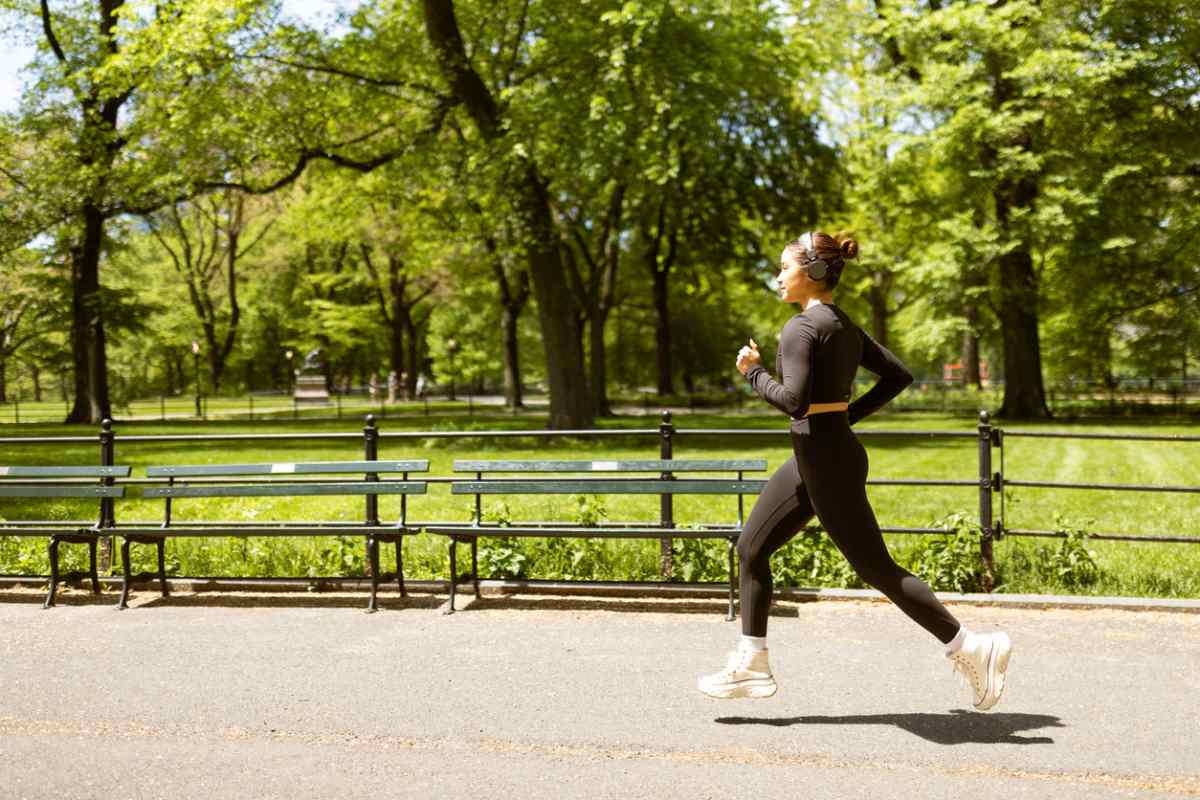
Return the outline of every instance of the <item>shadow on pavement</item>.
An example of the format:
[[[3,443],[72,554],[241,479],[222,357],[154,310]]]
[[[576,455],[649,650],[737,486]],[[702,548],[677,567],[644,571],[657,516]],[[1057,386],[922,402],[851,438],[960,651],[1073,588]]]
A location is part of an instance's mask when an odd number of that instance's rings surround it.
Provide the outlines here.
[[[159,596],[137,603],[137,597],[131,598],[131,607],[141,608],[164,607],[268,607],[291,608],[351,608],[365,611],[367,600],[366,595],[344,596],[332,596],[320,593],[287,595],[275,594],[262,594],[196,593],[190,594],[172,595],[166,599]],[[432,609],[437,608],[444,602],[443,598],[435,596],[410,596],[405,598],[380,596],[378,602],[379,610]]]
[[[597,611],[652,613],[725,615],[729,604],[724,600],[675,600],[667,599],[648,601],[635,599],[611,598],[576,598],[557,596],[536,597],[532,596],[510,597],[498,597],[485,595],[477,599],[472,597],[469,605],[458,606],[459,613],[481,610],[542,610]],[[800,612],[794,607],[783,607],[776,605],[771,608],[771,616],[797,618]]]
[[[93,594],[88,590],[65,591],[61,588],[56,597],[55,607],[66,606],[116,605],[118,595],[111,593]],[[45,599],[46,593],[45,589],[35,591],[13,592],[0,592],[0,603],[6,603],[36,605],[41,605]]]
[[[806,716],[779,718],[733,717],[719,717],[715,721],[721,724],[739,725],[750,724],[778,726],[805,725],[887,725],[894,726],[932,742],[947,745],[974,743],[1035,744],[1053,744],[1054,740],[1047,736],[1017,736],[1017,731],[1029,731],[1041,728],[1066,727],[1057,716],[1019,713],[995,713],[983,714],[962,710],[952,710],[945,714],[927,713],[831,716]]]

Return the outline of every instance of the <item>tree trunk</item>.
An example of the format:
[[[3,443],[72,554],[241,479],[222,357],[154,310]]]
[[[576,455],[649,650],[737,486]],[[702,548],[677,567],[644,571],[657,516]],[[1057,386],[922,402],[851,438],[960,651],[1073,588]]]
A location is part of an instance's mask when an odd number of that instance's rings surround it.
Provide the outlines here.
[[[43,392],[40,377],[40,368],[36,363],[30,364],[32,382],[34,391],[34,401],[39,403],[42,402],[42,396]]]
[[[0,354],[0,403],[7,402],[7,359]]]
[[[533,161],[526,159],[521,170],[509,181],[508,188],[517,200],[528,255],[531,279],[538,308],[550,395],[549,427],[559,429],[591,427],[593,420],[590,398],[585,389],[587,383],[576,310],[571,303],[545,185]],[[423,0],[427,36],[434,49],[442,72],[454,97],[463,103],[484,140],[494,141],[506,135],[501,111],[493,96],[471,64],[458,26],[452,0]]]
[[[402,303],[402,299],[396,291],[393,284],[393,295],[391,300],[393,311],[388,325],[389,331],[389,368],[399,377],[405,373],[405,339],[400,310]]]
[[[972,304],[965,307],[964,312],[967,323],[967,329],[964,333],[962,349],[962,380],[964,387],[974,385],[977,389],[982,389],[979,353],[979,338],[977,334],[978,308]]]
[[[523,188],[522,209],[530,239],[528,243],[531,281],[537,302],[550,394],[549,428],[554,429],[589,428],[594,420],[590,397],[588,393],[579,317],[567,285],[559,246],[556,240],[546,189],[532,164],[527,167]]]
[[[66,419],[67,423],[94,424],[111,417],[107,376],[107,367],[102,305],[100,300],[99,267],[103,237],[104,214],[93,202],[84,203],[82,212],[83,230],[82,240],[72,249],[71,260],[73,273],[72,336],[75,371],[75,398],[73,407]]]
[[[421,338],[418,332],[418,327],[411,313],[411,307],[404,306],[400,319],[400,323],[407,341],[407,362],[409,366],[405,390],[409,398],[416,399],[417,376],[425,371],[425,366],[421,357]],[[430,376],[426,376],[427,383]]]
[[[668,297],[669,295],[668,272],[657,268],[653,274],[653,297],[656,316],[656,362],[658,395],[662,397],[673,394],[673,387],[670,352],[671,338]]]
[[[1001,323],[1004,352],[1004,400],[996,416],[1011,419],[1047,418],[1051,416],[1046,403],[1040,358],[1037,278],[1028,244],[1020,231],[1011,224],[1012,212],[1032,210],[1040,190],[1037,176],[1032,174],[999,177],[992,193],[995,206],[996,221],[1003,240],[1015,240],[1020,243],[998,258],[998,292],[997,313]],[[993,50],[986,53],[985,62],[992,81],[992,104],[999,111],[1017,97],[1019,88],[1009,74],[1001,53]],[[1026,154],[1034,152],[1034,122],[1016,131],[1004,142],[1005,146]],[[985,169],[996,170],[1000,154],[997,144],[985,144],[982,156]],[[1005,5],[1002,0],[994,8]]]
[[[869,303],[871,307],[872,323],[872,337],[884,347],[888,347],[888,328],[889,314],[887,304],[891,280],[890,276],[880,271],[875,271],[869,293]]]
[[[607,363],[604,339],[605,326],[608,314],[606,310],[597,306],[590,311],[589,331],[590,383],[593,407],[597,416],[612,417],[613,413],[607,400]]]
[[[515,290],[510,283],[504,262],[499,253],[498,243],[493,235],[486,235],[483,241],[491,259],[493,271],[497,281],[501,323],[503,371],[506,406],[510,409],[515,410],[524,406],[519,354],[518,333],[519,317],[528,301],[531,291],[528,271],[520,270],[517,275]]]
[[[514,410],[523,407],[523,396],[519,358],[518,335],[518,316],[521,309],[510,304],[504,304],[501,309],[501,323],[503,343],[503,363],[505,394],[507,407]]]
[[[1003,403],[996,416],[1011,419],[1047,418],[1051,416],[1046,403],[1040,359],[1036,281],[1031,257],[1027,250],[1013,250],[1001,257],[999,263],[1001,276],[1000,303],[1000,318],[1003,328],[1005,383]]]

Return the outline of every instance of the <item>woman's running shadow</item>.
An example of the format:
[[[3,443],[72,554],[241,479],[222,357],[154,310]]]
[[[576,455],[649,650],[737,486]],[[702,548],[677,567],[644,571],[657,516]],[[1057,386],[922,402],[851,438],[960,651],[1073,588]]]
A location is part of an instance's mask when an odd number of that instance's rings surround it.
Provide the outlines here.
[[[959,709],[942,714],[928,713],[828,716],[805,716],[778,718],[720,717],[714,720],[720,724],[739,725],[750,724],[780,726],[801,725],[891,725],[938,744],[949,745],[974,743],[995,744],[1053,744],[1054,740],[1047,736],[1018,736],[1017,732],[1043,728],[1066,727],[1060,718],[1048,715],[1015,713],[979,714]]]

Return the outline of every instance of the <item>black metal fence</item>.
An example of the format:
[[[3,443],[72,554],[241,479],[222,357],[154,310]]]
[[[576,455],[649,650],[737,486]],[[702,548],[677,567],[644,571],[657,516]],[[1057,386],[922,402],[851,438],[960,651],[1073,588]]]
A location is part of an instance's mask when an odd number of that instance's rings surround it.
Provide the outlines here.
[[[69,444],[99,444],[99,466],[115,465],[119,448],[165,442],[192,442],[209,446],[222,442],[361,441],[365,460],[378,460],[382,442],[439,439],[491,439],[516,438],[550,440],[568,437],[585,439],[644,438],[657,443],[658,456],[664,460],[676,457],[676,444],[703,437],[763,439],[785,437],[786,430],[677,428],[669,412],[663,412],[658,427],[609,429],[557,430],[420,431],[385,432],[378,429],[374,415],[368,415],[361,433],[343,432],[301,433],[116,435],[109,420],[102,423],[98,436],[0,437],[0,468],[13,463],[4,450],[11,445],[59,447]],[[1065,537],[1062,531],[1010,528],[1006,525],[1005,488],[1049,488],[1059,490],[1093,490],[1200,494],[1200,486],[1081,483],[1022,480],[1007,476],[1005,460],[1005,440],[1012,437],[1191,443],[1200,442],[1198,435],[1108,434],[1006,430],[992,424],[984,410],[974,431],[918,430],[858,430],[855,434],[864,439],[902,438],[970,440],[977,453],[977,469],[973,475],[959,479],[932,479],[913,477],[868,479],[868,485],[970,487],[977,489],[980,554],[985,575],[993,574],[993,541],[1005,537]],[[1097,540],[1200,544],[1200,535],[1145,535],[1122,532],[1087,533],[1088,537]],[[947,533],[942,527],[880,526],[885,533],[925,535]],[[113,527],[116,523],[113,499],[102,498],[98,511],[100,527]],[[661,495],[659,524],[669,528],[675,523],[672,495]],[[376,498],[367,498],[366,520],[377,517]],[[126,485],[158,484],[157,479],[122,479]],[[453,477],[432,475],[425,479],[431,483],[449,483]],[[114,478],[103,478],[102,483],[112,486]]]

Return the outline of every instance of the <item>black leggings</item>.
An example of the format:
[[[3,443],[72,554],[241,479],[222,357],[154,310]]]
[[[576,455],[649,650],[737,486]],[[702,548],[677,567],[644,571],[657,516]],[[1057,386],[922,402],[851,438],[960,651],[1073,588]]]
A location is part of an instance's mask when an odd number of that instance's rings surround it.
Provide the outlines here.
[[[738,540],[742,629],[744,635],[765,636],[772,594],[772,580],[769,562],[770,556],[798,533],[815,515],[860,577],[892,600],[900,609],[945,644],[954,638],[960,625],[923,581],[898,566],[890,557],[865,491],[868,464],[866,452],[851,430],[844,414],[823,414],[800,423],[806,432],[792,432],[794,455],[773,474],[755,504]]]

